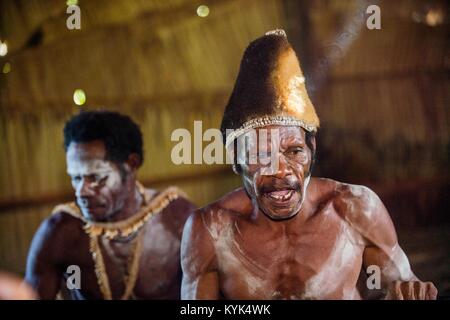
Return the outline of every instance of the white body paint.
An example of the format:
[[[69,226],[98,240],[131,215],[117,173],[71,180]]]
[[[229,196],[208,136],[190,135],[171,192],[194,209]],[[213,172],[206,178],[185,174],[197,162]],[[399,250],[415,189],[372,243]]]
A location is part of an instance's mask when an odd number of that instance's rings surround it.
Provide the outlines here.
[[[328,296],[337,290],[341,286],[344,279],[339,277],[339,274],[347,267],[352,267],[352,261],[353,263],[358,250],[349,240],[344,232],[342,232],[337,239],[335,246],[324,264],[322,269],[305,283],[305,292],[301,299],[316,299],[319,297],[323,297]],[[346,299],[351,299],[355,293],[353,289],[348,292],[345,292]]]
[[[226,228],[226,234],[221,236],[216,243],[216,249],[219,254],[220,264],[225,274],[229,274],[229,271],[233,272],[244,263],[252,265],[254,269],[258,270],[262,273],[259,275],[255,272],[251,272],[249,268],[239,268],[240,272],[240,279],[244,280],[249,293],[254,296],[259,296],[267,294],[264,291],[267,286],[264,276],[267,274],[267,270],[251,259],[248,256],[240,247],[238,242],[235,240],[235,236],[231,228]],[[233,253],[232,248],[234,248],[237,254]]]
[[[393,250],[389,253],[390,261],[387,265],[382,268],[382,274],[389,280],[394,280],[399,279],[402,281],[409,281],[415,277],[412,271],[407,257],[403,251],[397,243],[392,249]]]
[[[241,248],[235,238],[236,234],[240,234],[239,228],[236,226],[236,232],[233,231],[230,225],[221,230],[216,229],[218,224],[207,224],[203,219],[203,224],[211,236],[214,240],[215,250],[217,254],[220,266],[224,273],[225,274],[229,274],[239,269],[240,274],[245,282],[249,292],[253,295],[258,295],[265,294],[264,289],[267,285],[265,281],[267,272],[267,270],[254,261],[249,258]],[[250,271],[248,268],[242,268],[243,261],[257,268],[256,269],[261,271],[260,275]],[[217,214],[219,215],[225,215],[227,214],[220,209]]]
[[[91,184],[91,187],[97,187],[100,180],[104,179],[106,176],[105,185],[106,187],[113,190],[119,188],[121,185],[121,177],[119,171],[113,167],[112,163],[109,161],[97,159],[80,159],[75,157],[71,157],[68,153],[67,160],[67,173],[72,177],[78,177],[82,178],[86,176],[94,176],[98,177],[95,182]]]

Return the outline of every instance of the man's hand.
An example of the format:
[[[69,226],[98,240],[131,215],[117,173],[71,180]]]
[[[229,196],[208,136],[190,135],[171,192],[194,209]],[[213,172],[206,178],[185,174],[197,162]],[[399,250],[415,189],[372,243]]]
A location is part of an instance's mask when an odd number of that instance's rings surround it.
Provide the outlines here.
[[[388,288],[388,292],[385,298],[387,300],[436,300],[438,291],[437,290],[433,283],[429,282],[415,281],[408,281],[404,282],[400,281],[394,281]]]

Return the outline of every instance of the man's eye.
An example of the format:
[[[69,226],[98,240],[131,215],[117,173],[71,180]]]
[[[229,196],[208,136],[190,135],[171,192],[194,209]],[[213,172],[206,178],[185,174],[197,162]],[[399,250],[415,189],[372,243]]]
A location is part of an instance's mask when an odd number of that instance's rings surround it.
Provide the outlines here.
[[[298,155],[303,154],[304,150],[305,149],[298,147],[300,148],[294,148],[289,151],[290,154],[294,155]]]
[[[107,174],[106,176],[97,177],[99,178],[97,179],[95,180],[100,184],[104,184],[108,178]]]
[[[75,176],[71,178],[73,182],[80,182],[81,181],[81,177],[79,176]]]

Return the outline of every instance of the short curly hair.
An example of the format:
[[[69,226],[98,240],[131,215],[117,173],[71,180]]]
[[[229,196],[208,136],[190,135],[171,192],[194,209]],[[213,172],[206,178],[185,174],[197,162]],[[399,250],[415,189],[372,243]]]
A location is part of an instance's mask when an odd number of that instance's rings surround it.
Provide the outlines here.
[[[66,152],[71,142],[82,143],[90,142],[96,140],[100,140],[104,143],[106,150],[106,159],[123,164],[128,158],[130,154],[135,153],[139,155],[142,164],[144,159],[142,135],[140,128],[131,118],[118,112],[106,111],[90,111],[88,112],[81,112],[66,122],[64,129],[64,147]]]

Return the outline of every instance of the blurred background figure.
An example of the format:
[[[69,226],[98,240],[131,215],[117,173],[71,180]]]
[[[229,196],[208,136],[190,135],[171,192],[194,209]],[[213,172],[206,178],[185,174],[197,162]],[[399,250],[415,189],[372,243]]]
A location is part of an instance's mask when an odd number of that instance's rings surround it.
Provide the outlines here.
[[[235,80],[244,48],[251,41],[268,30],[284,28],[300,59],[311,97],[321,120],[314,176],[323,176],[350,183],[367,185],[379,194],[391,214],[402,245],[418,277],[435,282],[441,296],[450,296],[450,218],[449,214],[450,102],[449,6],[446,0],[348,1],[318,0],[176,0],[158,1],[120,0],[40,0],[18,1],[6,0],[0,3],[0,193],[0,268],[23,275],[27,252],[34,232],[56,203],[72,200],[70,181],[67,177],[61,131],[65,121],[80,110],[110,109],[127,114],[137,120],[143,131],[147,161],[140,170],[139,181],[156,188],[177,184],[197,205],[202,206],[238,186],[240,181],[229,166],[200,164],[176,165],[171,161],[171,152],[176,142],[171,141],[172,132],[178,128],[187,128],[194,136],[194,120],[202,120],[202,130],[219,127],[224,108]],[[369,29],[367,8],[375,3],[380,9],[381,29]],[[75,4],[79,9],[80,29],[69,29],[67,22],[75,11],[67,8]]]
[[[34,300],[38,298],[36,294],[31,287],[26,284],[22,279],[17,276],[10,273],[0,272],[0,300]]]

